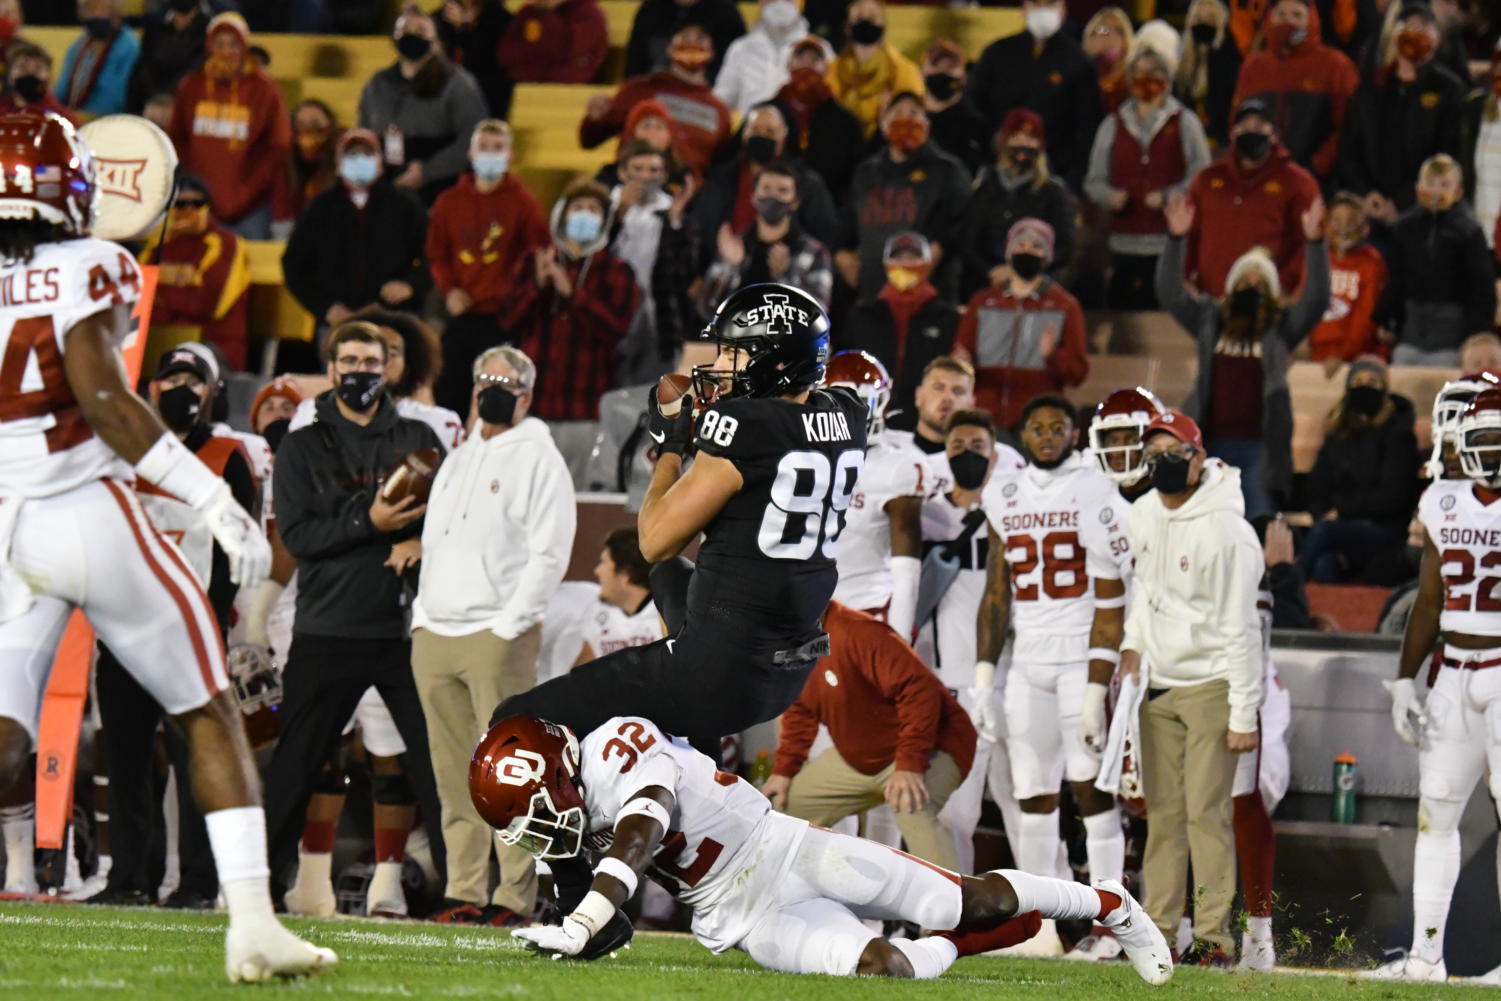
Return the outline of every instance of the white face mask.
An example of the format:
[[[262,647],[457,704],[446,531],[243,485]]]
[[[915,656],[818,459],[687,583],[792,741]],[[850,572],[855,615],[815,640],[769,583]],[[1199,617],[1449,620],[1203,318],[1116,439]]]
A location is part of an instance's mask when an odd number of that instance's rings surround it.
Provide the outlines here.
[[[1039,41],[1044,41],[1052,37],[1061,28],[1063,17],[1061,6],[1056,5],[1042,6],[1038,5],[1028,10],[1025,15],[1026,29]]]
[[[793,0],[773,0],[762,9],[761,15],[762,19],[771,29],[781,31],[796,23],[800,16],[799,10]]]

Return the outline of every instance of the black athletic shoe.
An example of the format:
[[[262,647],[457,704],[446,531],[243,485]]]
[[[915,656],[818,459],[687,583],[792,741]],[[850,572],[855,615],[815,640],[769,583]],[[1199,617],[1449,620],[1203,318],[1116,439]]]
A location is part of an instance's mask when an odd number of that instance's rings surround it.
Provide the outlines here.
[[[167,908],[187,910],[208,911],[214,910],[216,906],[216,898],[206,896],[196,891],[188,889],[177,889],[162,902],[162,906]]]
[[[81,902],[88,904],[121,907],[150,907],[155,905],[155,900],[143,891],[126,889],[107,885],[104,890]]]

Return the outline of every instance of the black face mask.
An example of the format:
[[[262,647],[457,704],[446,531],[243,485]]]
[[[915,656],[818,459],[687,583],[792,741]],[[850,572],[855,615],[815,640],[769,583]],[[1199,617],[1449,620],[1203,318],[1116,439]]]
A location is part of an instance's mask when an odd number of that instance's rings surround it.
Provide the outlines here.
[[[1379,412],[1385,401],[1386,393],[1382,388],[1371,386],[1356,386],[1348,389],[1346,395],[1347,405],[1352,412],[1368,416],[1373,416]]]
[[[1009,263],[1014,273],[1024,281],[1029,281],[1035,278],[1042,272],[1044,261],[1040,255],[1029,253],[1017,253],[1009,256]]]
[[[180,433],[186,433],[192,429],[198,420],[203,405],[198,391],[189,386],[183,385],[163,391],[159,397],[158,408],[163,420],[171,430]]]
[[[760,197],[755,200],[755,207],[759,215],[768,223],[772,225],[778,225],[789,217],[793,211],[792,204],[773,197]]]
[[[362,413],[369,409],[378,400],[383,389],[384,374],[377,372],[353,372],[340,375],[336,392],[339,400],[351,409]]]
[[[1174,495],[1185,492],[1188,488],[1190,460],[1164,453],[1153,460],[1151,472],[1151,482],[1153,487],[1163,494]]]
[[[1269,150],[1271,145],[1271,137],[1265,133],[1255,132],[1245,132],[1237,135],[1234,140],[1235,148],[1238,154],[1248,160],[1257,161],[1263,158]]]
[[[428,39],[412,34],[406,34],[397,38],[395,44],[401,57],[411,62],[419,61],[431,51],[431,43]]]
[[[1199,23],[1191,26],[1190,31],[1191,36],[1194,43],[1204,45],[1210,44],[1214,41],[1217,31],[1215,25]]]
[[[854,43],[864,45],[874,45],[880,42],[884,35],[885,27],[867,19],[861,19],[851,24],[849,28],[849,36]]]
[[[1262,294],[1259,289],[1252,287],[1233,291],[1229,298],[1229,312],[1232,317],[1251,319],[1256,316],[1261,306]]]
[[[947,101],[957,92],[959,83],[958,78],[948,74],[940,73],[926,75],[924,81],[928,94],[938,101]]]
[[[274,454],[290,429],[290,419],[283,418],[269,423],[262,429],[261,434]]]
[[[991,459],[973,450],[967,450],[948,458],[955,485],[963,490],[974,490],[980,487],[991,464]]]
[[[765,136],[750,136],[745,139],[744,150],[748,158],[753,162],[763,166],[769,164],[777,157],[776,142],[773,138]]]
[[[47,92],[47,85],[37,76],[28,74],[16,78],[13,82],[12,86],[18,96],[29,104],[36,104],[44,100]]]
[[[481,391],[478,397],[478,414],[483,422],[493,425],[510,425],[514,418],[519,396],[501,385],[490,385]]]

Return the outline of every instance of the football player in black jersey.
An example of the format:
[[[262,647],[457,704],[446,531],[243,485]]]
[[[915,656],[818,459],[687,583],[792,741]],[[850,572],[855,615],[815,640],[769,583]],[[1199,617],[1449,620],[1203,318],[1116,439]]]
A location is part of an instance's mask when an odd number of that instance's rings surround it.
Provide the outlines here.
[[[818,388],[829,353],[829,322],[820,304],[806,293],[789,285],[769,283],[740,288],[722,303],[702,335],[721,348],[715,363],[693,370],[697,408],[686,400],[675,418],[663,416],[652,391],[649,429],[661,452],[637,521],[641,548],[647,559],[670,570],[678,554],[701,532],[705,535],[685,592],[661,596],[670,637],[650,645],[617,651],[501,703],[491,723],[518,713],[557,722],[585,734],[617,715],[642,715],[718,760],[721,737],[775,717],[794,701],[828,642],[819,621],[836,585],[835,548],[864,459],[867,405],[849,388]]]

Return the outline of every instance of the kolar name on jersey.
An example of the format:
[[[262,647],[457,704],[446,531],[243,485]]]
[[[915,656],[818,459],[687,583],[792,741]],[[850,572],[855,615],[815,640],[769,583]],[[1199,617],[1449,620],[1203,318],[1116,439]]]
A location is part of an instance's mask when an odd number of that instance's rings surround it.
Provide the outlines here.
[[[60,298],[58,268],[29,269],[24,272],[14,272],[0,276],[0,307],[7,307],[54,302]]]
[[[849,425],[844,414],[839,411],[818,411],[801,415],[802,422],[807,440],[811,442],[849,441],[852,437]]]
[[[1019,532],[1037,529],[1066,528],[1078,528],[1078,511],[1046,511],[1044,512],[1028,512],[1003,515],[1001,519],[1003,532]]]

